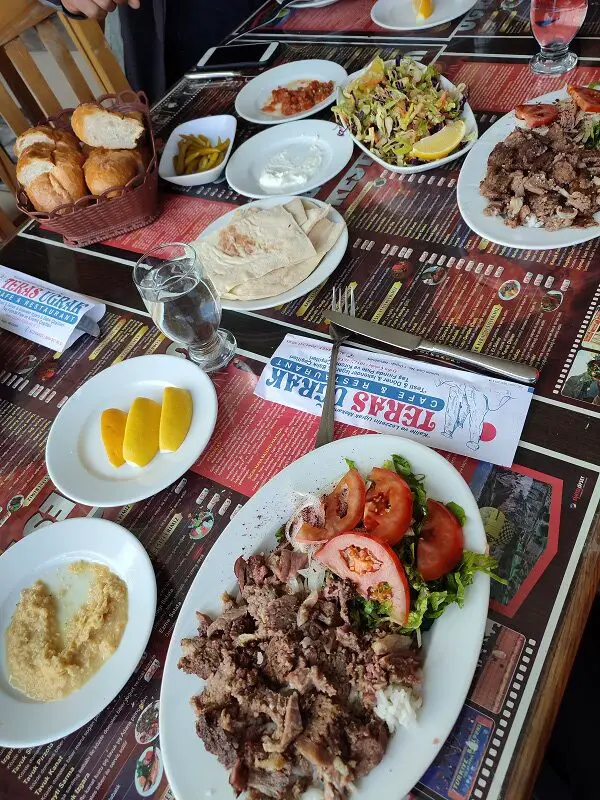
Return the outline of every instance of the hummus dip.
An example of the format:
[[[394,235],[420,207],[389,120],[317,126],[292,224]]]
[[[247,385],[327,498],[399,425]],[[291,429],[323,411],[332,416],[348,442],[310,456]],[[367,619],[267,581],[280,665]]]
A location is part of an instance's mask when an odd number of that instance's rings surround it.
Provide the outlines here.
[[[86,683],[118,647],[127,623],[128,615],[128,592],[125,582],[102,564],[80,561],[70,565],[69,570],[76,574],[91,574],[87,600],[70,616],[62,632],[58,620],[57,599],[40,579],[31,586],[23,590],[6,634],[7,663],[10,683],[31,698],[42,701],[52,701],[66,697]]]

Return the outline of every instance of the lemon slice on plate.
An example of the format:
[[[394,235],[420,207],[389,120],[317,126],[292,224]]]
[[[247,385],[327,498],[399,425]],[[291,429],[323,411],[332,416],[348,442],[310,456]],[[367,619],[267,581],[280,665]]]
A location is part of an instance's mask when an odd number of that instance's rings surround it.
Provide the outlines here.
[[[455,150],[460,143],[464,136],[466,127],[464,121],[459,119],[449,123],[442,129],[436,133],[422,139],[415,143],[411,155],[424,161],[433,161],[445,157]]]
[[[420,22],[430,17],[433,12],[433,0],[413,0],[413,5],[416,15],[416,20]]]

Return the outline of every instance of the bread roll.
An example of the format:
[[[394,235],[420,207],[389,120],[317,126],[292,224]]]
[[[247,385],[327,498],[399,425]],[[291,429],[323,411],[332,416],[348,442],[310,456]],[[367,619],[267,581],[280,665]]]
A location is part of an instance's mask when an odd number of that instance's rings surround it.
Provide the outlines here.
[[[54,171],[58,165],[69,164],[81,169],[84,159],[81,151],[59,145],[35,144],[25,149],[17,162],[16,173],[18,181],[26,188],[35,179],[45,173]]]
[[[87,194],[83,176],[83,170],[79,165],[68,162],[64,162],[50,171],[41,174],[30,182],[26,189],[27,194],[35,209],[42,212],[51,212],[60,205],[73,203]]]
[[[104,148],[95,148],[90,153],[84,165],[84,172],[85,180],[90,191],[94,195],[100,195],[109,189],[123,187],[138,174],[143,174],[144,168],[140,153],[136,150],[112,150]]]
[[[140,121],[131,116],[108,110],[97,104],[87,103],[79,106],[72,114],[71,123],[74,132],[82,142],[93,147],[101,147],[111,149],[135,149],[144,132],[144,126]]]
[[[59,129],[55,129],[49,126],[41,125],[27,130],[19,136],[16,140],[14,148],[16,156],[20,157],[27,148],[36,144],[42,144],[69,148],[79,151],[79,144],[74,135],[67,131]]]

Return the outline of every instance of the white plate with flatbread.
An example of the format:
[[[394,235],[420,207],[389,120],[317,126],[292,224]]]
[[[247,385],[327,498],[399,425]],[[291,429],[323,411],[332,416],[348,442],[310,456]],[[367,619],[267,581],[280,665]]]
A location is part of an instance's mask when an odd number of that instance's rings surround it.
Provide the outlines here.
[[[264,130],[243,143],[233,154],[227,165],[226,178],[232,189],[245,196],[258,199],[284,194],[303,194],[325,184],[343,170],[351,159],[354,147],[350,134],[336,123],[320,120],[300,120]],[[278,164],[285,169],[291,169],[295,179],[283,178],[283,183],[266,185],[262,182],[266,172],[276,169]],[[312,166],[302,178],[302,173],[312,161]]]
[[[322,220],[342,227],[334,244],[311,269],[308,263],[311,257],[310,247],[304,254],[305,260],[266,273],[261,277],[270,291],[274,283],[281,283],[282,290],[270,296],[257,299],[244,298],[236,299],[226,296],[222,286],[216,286],[222,296],[222,307],[229,310],[244,311],[253,311],[266,309],[282,305],[309,293],[327,279],[339,264],[346,251],[348,240],[347,226],[341,214],[331,206],[319,200],[292,196],[278,196],[255,201],[247,204],[226,214],[207,227],[194,245],[198,248],[199,244],[213,233],[233,222],[235,216],[247,209],[270,209],[291,203],[295,209],[300,203],[300,215],[304,206],[312,205],[316,214],[321,210]],[[301,237],[290,240],[290,251],[300,253],[304,244]],[[201,246],[198,250],[200,260],[207,264]],[[316,257],[321,252],[317,244]],[[279,238],[276,229],[273,234],[275,238]],[[315,247],[311,254],[315,258]],[[209,268],[207,271],[215,281]],[[282,274],[284,269],[290,273]],[[280,255],[276,254],[276,258],[281,259]],[[285,231],[280,238],[284,239]]]

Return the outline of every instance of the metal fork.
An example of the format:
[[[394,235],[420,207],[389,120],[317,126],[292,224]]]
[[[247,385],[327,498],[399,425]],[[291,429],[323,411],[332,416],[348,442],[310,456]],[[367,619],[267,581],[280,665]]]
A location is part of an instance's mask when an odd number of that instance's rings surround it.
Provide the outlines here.
[[[315,442],[315,449],[333,441],[334,432],[336,374],[337,360],[340,346],[349,338],[350,334],[343,333],[330,322],[329,327],[329,334],[333,343],[330,359],[329,370],[320,423]],[[343,290],[332,288],[332,310],[355,316],[355,308],[354,287],[350,286]]]

